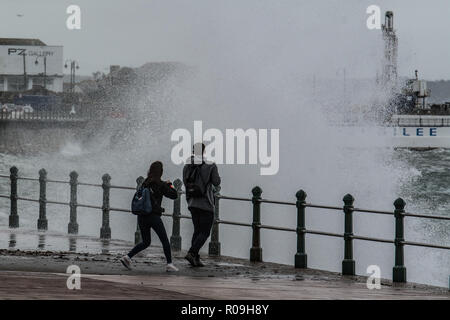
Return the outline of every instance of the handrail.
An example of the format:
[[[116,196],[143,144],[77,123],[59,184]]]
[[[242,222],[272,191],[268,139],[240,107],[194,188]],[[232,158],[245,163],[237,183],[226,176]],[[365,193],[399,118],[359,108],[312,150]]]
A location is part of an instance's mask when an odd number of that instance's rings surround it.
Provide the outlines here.
[[[425,247],[441,249],[445,249],[450,250],[450,246],[445,246],[432,244],[418,243],[420,242],[405,241],[404,244],[407,245],[416,246]]]
[[[395,242],[395,241],[387,239],[383,239],[370,237],[359,236],[357,235],[352,235],[354,236],[350,236],[354,239],[369,241],[377,242],[381,242],[394,244]]]
[[[77,182],[78,185],[83,186],[99,187],[102,187],[102,184],[87,183],[83,182]]]
[[[307,203],[305,203],[305,207],[317,208],[333,210],[342,210],[342,207],[338,207],[326,205],[318,205]]]
[[[354,208],[353,210],[354,212],[369,213],[382,214],[389,215],[393,215],[393,212],[385,211],[376,210],[366,209]]]
[[[45,181],[52,183],[65,184],[69,184],[70,182],[71,181],[57,180],[48,179]]]
[[[433,219],[448,220],[450,221],[450,217],[436,215],[420,214],[405,212],[404,216]],[[388,211],[378,210],[372,209],[354,208],[353,212],[369,213],[389,215],[393,215],[395,213]],[[324,209],[335,210],[342,210],[342,207],[318,204],[306,203],[305,206],[307,207]],[[294,206],[297,204],[294,202],[283,201],[275,200],[263,199],[259,199],[258,202],[263,203],[278,204],[285,205]],[[236,197],[232,196],[219,195],[218,198],[220,199],[242,201],[252,202],[251,198]],[[111,189],[136,190],[136,187],[122,186],[117,186],[111,185],[110,187]],[[77,182],[77,185],[83,186],[102,187],[102,184],[89,183],[83,182]],[[60,180],[46,179],[46,182],[66,184],[70,184],[70,181]],[[17,177],[18,180],[40,181],[38,178],[24,177]],[[10,175],[1,175],[0,173],[0,178],[5,178],[10,179]],[[0,195],[2,197],[8,198],[11,196]],[[40,201],[38,200],[28,200],[31,201]],[[184,191],[179,194],[184,194]]]
[[[217,197],[220,199],[234,200],[239,201],[246,201],[251,202],[252,200],[253,199],[245,198],[236,197],[226,196],[221,195]]]
[[[450,217],[444,216],[428,215],[420,214],[404,213],[404,216],[406,216],[420,218],[428,218],[432,219],[449,220],[450,222]]]

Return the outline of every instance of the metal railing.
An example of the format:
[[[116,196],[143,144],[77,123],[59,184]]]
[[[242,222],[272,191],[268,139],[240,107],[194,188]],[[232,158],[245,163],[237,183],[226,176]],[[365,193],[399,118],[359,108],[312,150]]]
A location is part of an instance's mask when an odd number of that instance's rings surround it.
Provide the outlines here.
[[[29,111],[15,111],[17,110],[9,111],[4,111],[0,108],[0,121],[4,120],[5,121],[25,120],[54,121],[85,121],[89,118],[78,114],[70,114],[69,112],[65,112],[61,110],[40,110],[38,109],[31,112]]]
[[[390,122],[392,125],[400,127],[443,127],[450,126],[450,116],[443,116],[429,115],[425,116],[417,115],[400,115],[398,116],[394,116]]]
[[[277,230],[287,232],[295,232],[297,236],[297,250],[294,261],[295,268],[307,268],[307,255],[305,250],[306,234],[343,238],[344,242],[344,258],[342,262],[342,275],[355,275],[355,261],[353,255],[353,240],[358,240],[394,244],[395,256],[395,264],[393,268],[393,282],[406,282],[406,267],[404,263],[404,245],[450,250],[450,246],[406,241],[404,235],[404,218],[408,217],[432,219],[450,221],[450,217],[410,213],[406,213],[404,209],[406,204],[404,200],[399,198],[394,201],[394,211],[389,211],[355,208],[353,195],[348,194],[343,197],[344,207],[306,203],[307,193],[300,189],[296,194],[296,202],[291,202],[262,199],[262,190],[259,186],[252,188],[252,198],[247,198],[226,196],[220,194],[220,188],[216,188],[215,195],[214,219],[208,253],[212,256],[219,256],[221,252],[221,245],[219,235],[219,224],[247,227],[252,228],[252,245],[250,249],[250,262],[262,262],[261,229]],[[10,175],[0,175],[0,178],[6,178],[10,180],[10,195],[0,195],[0,198],[10,198],[9,228],[19,228],[19,217],[17,207],[17,200],[39,202],[39,216],[36,227],[40,230],[47,230],[48,222],[46,215],[46,208],[48,204],[70,206],[69,215],[68,234],[78,234],[77,208],[85,208],[102,210],[102,224],[100,230],[100,239],[111,239],[110,212],[132,212],[128,209],[110,207],[110,189],[131,190],[137,190],[133,187],[111,185],[111,178],[109,174],[103,174],[101,184],[79,182],[77,172],[71,171],[69,181],[48,179],[46,169],[39,170],[39,178],[19,177],[17,167],[10,167]],[[353,216],[355,212],[394,216],[395,234],[394,239],[382,239],[353,234]],[[344,234],[307,229],[305,223],[306,208],[317,208],[344,212]],[[261,224],[261,205],[266,203],[296,207],[297,221],[296,228],[282,227]],[[253,211],[251,223],[246,223],[224,220],[220,219],[219,204],[221,200],[252,202]],[[172,217],[172,234],[170,238],[171,247],[175,251],[181,250],[182,240],[180,233],[181,219],[190,219],[191,215],[181,215],[182,183],[180,179],[176,179],[173,184],[179,195],[174,201],[172,214],[163,213],[163,216]],[[78,203],[77,198],[78,186],[102,187],[103,191],[103,199],[102,206]],[[47,183],[70,184],[70,202],[47,200],[46,189]],[[18,197],[17,180],[39,181],[39,199]],[[138,226],[135,233],[135,244],[142,240]],[[144,178],[140,177],[136,180],[137,186],[143,182]]]

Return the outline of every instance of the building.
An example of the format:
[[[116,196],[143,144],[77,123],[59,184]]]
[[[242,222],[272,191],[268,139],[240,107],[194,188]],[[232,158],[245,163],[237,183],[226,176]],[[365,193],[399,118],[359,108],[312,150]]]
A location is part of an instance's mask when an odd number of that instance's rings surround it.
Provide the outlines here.
[[[38,87],[57,92],[63,92],[63,46],[48,46],[40,40],[36,39],[24,39],[0,38],[0,92],[15,92],[29,90]]]

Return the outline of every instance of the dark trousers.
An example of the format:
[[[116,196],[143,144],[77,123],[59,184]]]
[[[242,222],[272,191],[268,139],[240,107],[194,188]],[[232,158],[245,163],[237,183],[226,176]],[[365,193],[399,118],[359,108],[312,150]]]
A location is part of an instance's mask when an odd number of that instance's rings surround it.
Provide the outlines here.
[[[160,216],[156,214],[151,214],[143,216],[138,216],[138,223],[142,238],[142,242],[136,245],[128,254],[130,258],[150,246],[151,242],[151,228],[155,231],[159,238],[162,244],[167,263],[172,263],[171,250],[170,244],[167,235],[164,225]]]
[[[194,231],[191,244],[191,247],[188,251],[197,257],[200,250],[210,235],[211,230],[214,220],[214,216],[213,212],[206,211],[201,209],[194,208],[190,208],[190,210],[194,227]]]

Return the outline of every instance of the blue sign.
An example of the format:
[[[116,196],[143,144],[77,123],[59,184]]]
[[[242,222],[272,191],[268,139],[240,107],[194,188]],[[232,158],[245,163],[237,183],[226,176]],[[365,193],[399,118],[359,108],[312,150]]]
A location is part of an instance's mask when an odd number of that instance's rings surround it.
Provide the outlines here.
[[[413,136],[421,137],[426,136],[433,137],[437,136],[437,128],[433,127],[434,128],[425,128],[421,127],[415,128],[409,127],[411,128],[402,128],[401,133],[401,135],[406,137]],[[395,128],[394,135],[397,136],[397,128]]]

